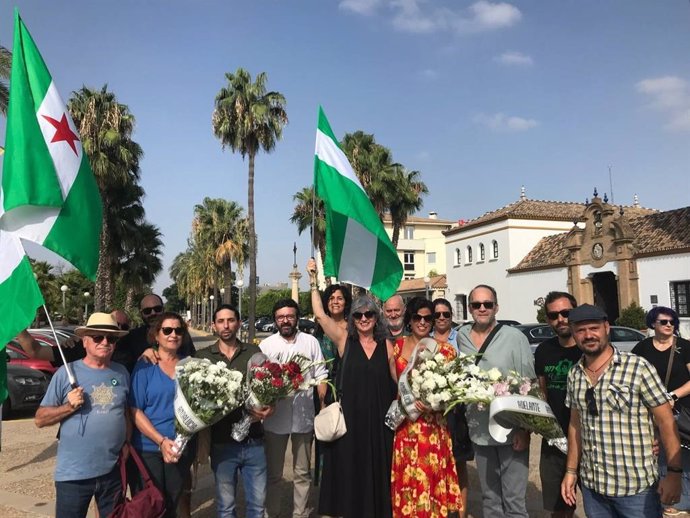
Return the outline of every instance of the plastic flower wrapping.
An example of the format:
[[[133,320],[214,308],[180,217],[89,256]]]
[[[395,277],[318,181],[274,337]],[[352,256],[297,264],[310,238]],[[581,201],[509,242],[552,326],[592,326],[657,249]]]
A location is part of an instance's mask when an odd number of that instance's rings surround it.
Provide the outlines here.
[[[244,400],[244,394],[243,373],[228,369],[223,362],[214,363],[206,359],[187,358],[178,362],[175,371],[176,392],[174,401],[176,434],[173,449],[177,454],[181,453],[189,440],[195,433],[212,425],[240,406]]]
[[[247,368],[245,409],[258,409],[273,405],[279,400],[290,396],[300,390],[305,390],[317,384],[321,380],[314,380],[309,375],[310,369],[316,365],[324,362],[315,362],[302,355],[294,355],[285,359],[281,363],[272,361],[264,353],[256,353],[250,358]],[[253,420],[251,415],[246,410],[241,420],[233,425],[231,435],[234,440],[240,442],[246,438]]]

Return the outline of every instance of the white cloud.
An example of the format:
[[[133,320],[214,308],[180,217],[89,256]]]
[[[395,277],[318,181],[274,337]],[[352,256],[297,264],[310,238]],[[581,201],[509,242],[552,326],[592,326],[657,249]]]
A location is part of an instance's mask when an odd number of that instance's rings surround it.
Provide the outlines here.
[[[339,3],[339,9],[348,10],[363,15],[372,15],[383,2],[382,0],[341,0]]]
[[[494,57],[494,61],[505,65],[522,66],[531,66],[535,63],[531,56],[515,51],[507,51],[498,56]]]
[[[664,114],[667,119],[665,128],[671,131],[690,131],[690,87],[687,81],[675,76],[664,76],[662,77],[645,79],[640,81],[636,84],[636,89],[639,93],[647,95],[650,99],[650,107]]]
[[[508,116],[502,113],[496,113],[491,115],[483,114],[479,114],[472,118],[474,122],[497,132],[515,132],[526,131],[539,125],[538,121],[534,119],[530,119],[514,116]]]
[[[386,6],[393,12],[392,23],[395,28],[403,32],[420,33],[427,33],[448,31],[463,34],[469,34],[495,30],[513,26],[521,20],[522,14],[518,8],[506,2],[492,2],[488,0],[479,0],[463,10],[455,10],[450,8],[435,6],[433,0],[341,0],[338,7],[363,15],[371,15],[378,11],[380,7]]]

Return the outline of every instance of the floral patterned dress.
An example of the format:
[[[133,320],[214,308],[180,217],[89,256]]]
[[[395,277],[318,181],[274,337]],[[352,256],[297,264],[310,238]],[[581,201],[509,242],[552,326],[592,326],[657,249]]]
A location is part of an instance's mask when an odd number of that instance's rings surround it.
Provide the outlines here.
[[[463,508],[454,458],[452,452],[452,445],[445,418],[442,413],[424,413],[415,423],[405,420],[395,433],[391,485],[393,518],[407,517],[426,518],[446,517],[449,513]],[[395,344],[396,369],[399,377],[407,365],[407,360],[402,357],[403,339],[398,339]],[[448,343],[440,343],[440,352],[450,360],[456,355],[454,348]]]

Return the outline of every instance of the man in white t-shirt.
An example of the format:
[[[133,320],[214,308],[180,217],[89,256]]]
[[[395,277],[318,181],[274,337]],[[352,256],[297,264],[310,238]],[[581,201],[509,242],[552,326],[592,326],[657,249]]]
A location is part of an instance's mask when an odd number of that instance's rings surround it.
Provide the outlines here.
[[[314,417],[314,404],[311,390],[305,390],[279,401],[275,407],[275,412],[264,421],[265,441],[268,474],[265,509],[268,518],[277,518],[280,511],[280,483],[282,479],[284,462],[288,439],[292,443],[294,499],[293,518],[308,518],[310,511],[308,507],[308,499],[311,482],[311,452],[313,439]],[[315,362],[324,362],[319,343],[313,336],[298,330],[299,308],[293,299],[281,299],[276,302],[273,308],[273,317],[279,332],[261,341],[260,346],[261,351],[274,361],[284,363],[297,354],[304,356]],[[327,372],[326,366],[322,363],[311,368],[310,372],[306,373],[305,379],[326,380]],[[327,384],[322,383],[317,386],[321,402],[325,398]]]

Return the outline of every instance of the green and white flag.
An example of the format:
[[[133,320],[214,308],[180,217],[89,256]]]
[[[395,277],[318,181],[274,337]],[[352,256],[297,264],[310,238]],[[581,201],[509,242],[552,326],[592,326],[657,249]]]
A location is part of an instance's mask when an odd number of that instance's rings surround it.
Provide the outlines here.
[[[35,242],[53,251],[71,263],[89,278],[95,279],[98,263],[102,208],[99,191],[74,123],[35,44],[16,10],[15,26],[5,147],[0,195],[0,327],[0,357],[6,343],[33,320],[36,308],[43,302],[19,239]],[[5,376],[0,379],[0,402],[6,393]]]
[[[403,272],[402,265],[379,217],[340,146],[321,107],[320,107],[316,136],[314,182],[316,193],[324,202],[326,213],[326,256],[324,260],[324,274],[368,289],[381,300],[385,300],[395,293],[399,286]]]

